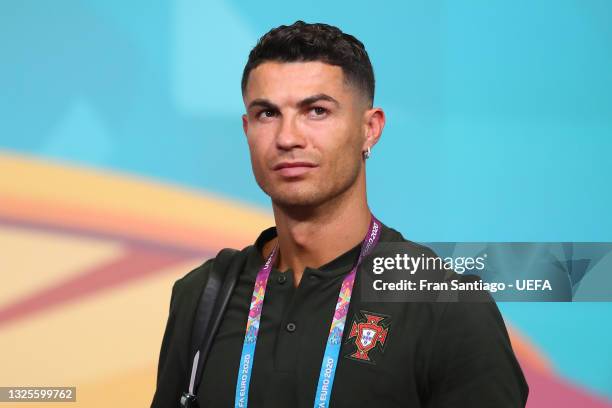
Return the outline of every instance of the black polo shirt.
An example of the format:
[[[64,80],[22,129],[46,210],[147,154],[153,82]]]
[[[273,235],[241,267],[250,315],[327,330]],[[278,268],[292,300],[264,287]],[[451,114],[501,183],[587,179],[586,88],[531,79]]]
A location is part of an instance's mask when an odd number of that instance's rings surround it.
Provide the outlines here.
[[[512,350],[504,322],[494,302],[465,303],[461,302],[362,302],[360,286],[362,282],[358,277],[355,282],[343,336],[330,402],[330,407],[523,407],[527,399],[528,387]],[[342,281],[357,259],[360,249],[358,245],[327,264],[317,269],[307,267],[297,289],[291,269],[283,272],[273,267],[268,280],[253,366],[248,399],[248,407],[312,407],[331,321]],[[277,235],[274,227],[262,232],[255,244],[244,249],[247,258],[245,268],[239,279],[205,365],[198,393],[200,407],[233,407],[237,378],[248,312],[256,276],[264,261],[261,252],[264,244]],[[178,401],[179,392],[169,382],[185,384],[190,366],[187,355],[189,333],[181,335],[174,327],[170,334],[167,327],[162,346],[158,376],[158,389],[152,406],[163,399]],[[358,353],[357,341],[369,342],[360,331],[360,323],[371,323],[375,329],[366,334],[376,338],[375,346],[365,353]],[[383,224],[379,242],[407,242],[400,233]],[[431,251],[427,248],[410,243],[416,252]]]

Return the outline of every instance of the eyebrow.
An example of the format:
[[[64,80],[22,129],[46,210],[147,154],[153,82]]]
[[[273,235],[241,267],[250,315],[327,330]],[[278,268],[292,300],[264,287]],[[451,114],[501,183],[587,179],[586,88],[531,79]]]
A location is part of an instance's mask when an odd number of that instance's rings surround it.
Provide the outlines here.
[[[319,94],[313,95],[302,100],[297,103],[297,108],[303,108],[308,106],[319,101],[326,101],[334,103],[337,106],[341,105],[336,99],[324,93]],[[257,106],[270,109],[274,109],[278,110],[278,106],[268,100],[264,98],[259,98],[254,100],[249,104],[248,109],[250,109]]]

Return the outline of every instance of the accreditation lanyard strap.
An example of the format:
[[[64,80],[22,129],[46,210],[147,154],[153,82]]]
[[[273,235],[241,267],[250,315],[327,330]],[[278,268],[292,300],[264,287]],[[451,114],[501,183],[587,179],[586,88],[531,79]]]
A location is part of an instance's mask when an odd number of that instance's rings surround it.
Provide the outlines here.
[[[361,245],[361,250],[357,261],[342,283],[329,332],[321,368],[314,405],[314,407],[328,407],[347,314],[357,269],[365,256],[371,251],[378,241],[381,228],[380,222],[372,215],[368,231]],[[278,244],[272,251],[257,275],[251,301],[238,373],[235,397],[235,408],[247,408],[249,387],[264,298],[268,278],[275,261],[278,251]]]

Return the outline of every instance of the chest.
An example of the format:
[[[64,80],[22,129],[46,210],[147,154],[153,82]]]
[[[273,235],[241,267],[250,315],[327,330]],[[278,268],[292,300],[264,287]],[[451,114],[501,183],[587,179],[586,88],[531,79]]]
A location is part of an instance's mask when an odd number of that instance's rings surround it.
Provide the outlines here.
[[[275,270],[270,274],[265,294],[249,389],[249,406],[312,406],[321,372],[326,369],[323,358],[342,282],[342,276],[330,279],[322,278],[306,269],[299,285],[295,287],[290,276]],[[408,403],[418,407],[426,367],[427,345],[427,322],[414,304],[361,302],[359,282],[356,279],[343,332],[336,327],[330,332],[339,344],[338,363],[329,396],[333,406],[358,406],[374,400],[380,405],[380,398],[389,399],[388,407]],[[203,406],[232,406],[234,398],[247,319],[255,277],[243,276],[239,281],[227,309],[204,370],[200,390]]]

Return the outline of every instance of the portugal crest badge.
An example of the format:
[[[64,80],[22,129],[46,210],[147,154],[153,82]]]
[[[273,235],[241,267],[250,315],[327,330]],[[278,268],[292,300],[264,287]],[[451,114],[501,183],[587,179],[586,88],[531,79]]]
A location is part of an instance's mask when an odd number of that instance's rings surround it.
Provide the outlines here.
[[[355,314],[349,335],[346,341],[355,345],[355,351],[345,357],[360,361],[376,364],[375,358],[370,353],[373,349],[382,352],[389,333],[389,316],[383,315],[376,313],[365,311],[361,311]]]

